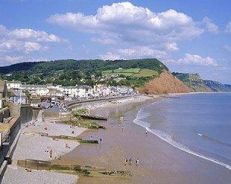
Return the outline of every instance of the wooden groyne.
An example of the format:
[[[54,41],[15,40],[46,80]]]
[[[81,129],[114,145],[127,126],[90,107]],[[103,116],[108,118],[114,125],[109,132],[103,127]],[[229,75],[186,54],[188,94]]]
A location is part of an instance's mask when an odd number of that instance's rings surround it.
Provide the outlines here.
[[[73,165],[57,164],[54,163],[49,161],[36,160],[32,160],[26,159],[28,160],[18,160],[17,163],[18,166],[26,168],[29,172],[31,170],[29,169],[40,170],[46,170],[59,172],[63,173],[76,174],[82,176],[87,176],[92,177],[96,176],[98,177],[102,176],[115,177],[126,177],[131,176],[131,173],[129,171],[117,170],[112,171],[104,169],[105,168],[98,168],[90,166]]]
[[[96,120],[100,120],[107,121],[108,118],[107,117],[99,116],[88,115],[84,115],[80,114],[82,115],[77,115],[84,119]]]
[[[91,144],[99,144],[99,141],[97,140],[92,139],[94,140],[92,140],[79,138],[79,137],[68,136],[62,135],[56,136],[52,136],[44,135],[47,136],[53,139],[59,139],[70,140],[74,140],[80,142],[78,143]]]

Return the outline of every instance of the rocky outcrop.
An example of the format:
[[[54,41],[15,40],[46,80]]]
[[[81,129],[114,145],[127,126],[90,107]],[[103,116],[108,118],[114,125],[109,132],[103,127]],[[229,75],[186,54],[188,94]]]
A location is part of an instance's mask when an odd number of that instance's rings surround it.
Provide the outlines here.
[[[171,73],[180,80],[187,86],[193,90],[195,92],[231,92],[231,85],[225,84],[220,83],[220,82],[209,80],[203,80],[199,74],[197,73],[183,73],[173,72],[175,73]]]
[[[174,76],[169,72],[167,71],[163,71],[158,78],[153,79],[147,83],[144,87],[143,87],[138,90],[142,93],[151,94],[158,94],[177,93],[187,93],[193,91],[188,87],[181,81]]]

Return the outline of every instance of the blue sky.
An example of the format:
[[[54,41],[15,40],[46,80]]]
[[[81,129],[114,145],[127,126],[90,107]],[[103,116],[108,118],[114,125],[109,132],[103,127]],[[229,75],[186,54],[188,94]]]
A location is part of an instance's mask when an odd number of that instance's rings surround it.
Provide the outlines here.
[[[64,0],[0,0],[0,65],[3,66],[21,62],[46,60],[65,59],[69,58],[78,59],[90,59],[94,58],[107,59],[155,58],[159,59],[167,65],[171,71],[200,73],[203,78],[215,80],[225,83],[231,83],[231,62],[230,58],[231,54],[231,2],[224,0],[152,0],[113,1],[109,0]]]

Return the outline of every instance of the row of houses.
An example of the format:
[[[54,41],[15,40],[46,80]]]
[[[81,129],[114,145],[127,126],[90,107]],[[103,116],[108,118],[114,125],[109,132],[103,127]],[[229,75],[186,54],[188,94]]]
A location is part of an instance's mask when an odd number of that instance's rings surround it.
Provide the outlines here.
[[[20,99],[22,99],[26,96],[24,92],[28,92],[31,96],[44,97],[62,97],[65,99],[76,99],[91,98],[102,97],[113,96],[126,95],[135,93],[135,92],[132,88],[125,86],[112,86],[100,85],[96,85],[93,87],[87,85],[71,86],[63,86],[59,85],[55,86],[51,85],[26,85],[16,81],[9,81],[11,82],[7,82],[7,88],[14,92]]]

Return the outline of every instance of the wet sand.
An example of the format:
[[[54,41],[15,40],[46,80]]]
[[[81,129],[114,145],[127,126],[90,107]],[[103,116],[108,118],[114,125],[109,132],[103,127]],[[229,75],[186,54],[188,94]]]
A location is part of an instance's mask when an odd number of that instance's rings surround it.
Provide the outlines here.
[[[106,130],[88,131],[82,134],[82,138],[92,138],[97,139],[102,138],[102,143],[98,145],[92,145],[82,144],[76,149],[62,157],[62,159],[58,162],[75,163],[100,167],[107,168],[111,170],[131,170],[132,176],[127,178],[93,177],[80,177],[78,183],[83,184],[97,184],[110,183],[115,184],[119,183],[126,184],[138,184],[142,183],[147,184],[182,184],[203,184],[207,183],[212,184],[229,184],[231,180],[231,171],[220,166],[185,153],[167,144],[155,136],[151,134],[146,135],[145,130],[133,123],[140,105],[134,104],[133,105],[119,106],[116,108],[101,107],[96,109],[94,113],[104,115],[106,111],[111,113],[110,117],[107,122],[100,122],[107,128]],[[132,158],[132,165],[125,166],[125,158]],[[123,122],[120,121],[119,116],[124,112],[124,117]],[[140,162],[137,167],[134,162],[138,158]]]

